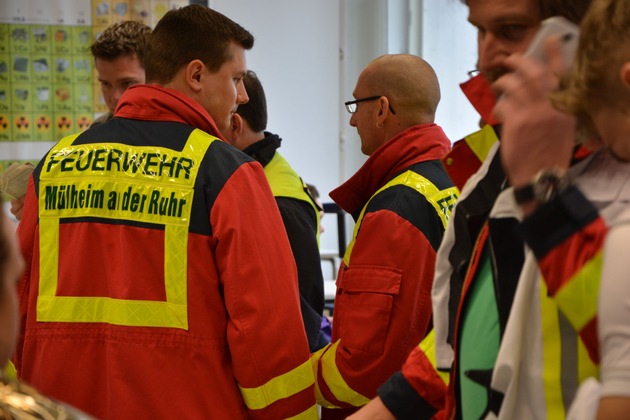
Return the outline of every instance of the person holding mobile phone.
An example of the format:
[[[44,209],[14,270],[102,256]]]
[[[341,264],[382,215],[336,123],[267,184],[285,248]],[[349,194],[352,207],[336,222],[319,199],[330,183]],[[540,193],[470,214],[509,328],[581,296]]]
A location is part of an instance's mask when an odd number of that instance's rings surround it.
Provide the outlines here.
[[[591,0],[467,0],[470,21],[478,30],[478,74],[461,86],[481,116],[483,127],[477,132],[456,143],[443,162],[455,184],[463,187],[437,255],[432,294],[434,332],[412,351],[401,371],[395,374],[378,390],[378,397],[350,419],[413,419],[434,417],[476,419],[495,416],[506,418],[550,418],[568,408],[574,388],[572,382],[564,389],[560,370],[543,373],[539,366],[529,372],[523,369],[517,372],[506,382],[513,384],[521,380],[518,405],[505,404],[512,396],[491,387],[491,382],[500,372],[495,366],[512,318],[514,297],[524,278],[540,278],[535,260],[525,260],[523,239],[515,231],[521,216],[520,209],[514,205],[513,193],[504,171],[500,157],[505,128],[492,112],[496,100],[491,84],[514,70],[509,58],[525,54],[545,18],[559,15],[579,24]],[[526,121],[530,125],[521,134],[546,136],[546,141],[561,144],[568,138],[568,157],[573,153],[575,134],[571,120],[541,129],[537,120],[555,116],[548,98],[548,90],[558,83],[553,71],[549,71],[546,89],[522,90],[532,96],[526,99],[538,101]],[[601,161],[592,158],[581,163],[593,171]],[[615,202],[612,190],[601,205],[607,206]],[[548,351],[556,356],[561,347],[556,345]],[[516,356],[523,354],[520,345],[513,348]],[[573,347],[577,355],[577,343],[573,341]],[[549,70],[543,62],[540,68]],[[563,349],[570,349],[571,341]]]
[[[518,71],[496,82],[496,87],[506,93],[506,100],[498,105],[495,111],[505,123],[501,156],[509,179],[514,186],[514,196],[526,217],[519,227],[541,272],[542,281],[519,286],[531,288],[532,293],[517,295],[513,310],[518,314],[542,312],[542,331],[557,326],[555,338],[565,346],[554,363],[562,381],[561,391],[573,385],[573,394],[563,394],[572,405],[562,413],[556,405],[555,414],[573,418],[626,419],[630,410],[630,283],[626,277],[630,267],[627,256],[630,215],[630,196],[626,191],[630,181],[630,50],[630,4],[625,0],[595,0],[582,24],[575,64],[556,92],[551,95],[553,107],[567,115],[552,110],[550,118],[538,121],[547,132],[559,123],[573,122],[596,149],[594,158],[599,161],[597,170],[576,173],[570,164],[572,143],[569,138],[545,138],[537,135],[519,136],[527,126],[522,122],[533,110],[524,94],[523,87],[544,86],[546,73],[526,58],[514,58],[509,64]],[[522,378],[530,375],[533,345],[527,344],[543,336],[542,348],[549,347],[549,334],[537,334],[536,323],[526,322],[526,326],[513,328],[506,336],[496,369],[513,367],[508,349],[521,342],[519,369],[526,371],[513,376]],[[506,375],[497,375],[495,385],[501,389],[512,388],[508,394],[514,402],[529,400],[520,383],[509,379]],[[551,67],[556,71],[563,65],[561,43],[557,41],[548,48]],[[537,305],[536,291],[548,295],[547,305]],[[543,352],[541,361],[545,372],[553,353]],[[572,354],[566,339],[576,340],[580,352]],[[604,206],[610,195],[617,195],[614,205]]]

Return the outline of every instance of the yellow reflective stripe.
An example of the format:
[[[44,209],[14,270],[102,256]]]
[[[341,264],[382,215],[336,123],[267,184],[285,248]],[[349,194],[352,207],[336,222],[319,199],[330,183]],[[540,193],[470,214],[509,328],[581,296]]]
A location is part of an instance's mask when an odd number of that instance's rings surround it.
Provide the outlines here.
[[[305,202],[309,204],[313,210],[316,220],[316,236],[319,245],[320,239],[319,235],[320,225],[320,214],[316,204],[310,193],[306,184],[303,180],[292,168],[283,156],[276,151],[270,162],[264,167],[264,171],[272,191],[273,197],[283,197],[294,198]]]
[[[58,253],[59,249],[57,245],[59,242],[59,221],[50,219],[40,219],[39,225],[40,229],[40,267],[39,296],[55,296],[57,288],[58,276],[58,261],[59,257]]]
[[[447,386],[450,380],[450,376],[447,372],[443,372],[437,369],[436,357],[435,336],[435,332],[433,328],[421,342],[419,346],[421,350],[425,355],[437,373]]]
[[[321,405],[328,408],[339,408],[325,399],[325,398],[321,392],[318,381],[318,371],[319,359],[321,358],[322,354],[332,347],[331,345],[327,345],[314,353],[311,354],[310,359],[314,378],[315,382],[315,389],[316,401]]]
[[[565,418],[565,409],[562,395],[561,374],[561,335],[560,331],[557,306],[554,301],[547,296],[547,290],[545,282],[541,278],[540,283],[541,318],[543,357],[543,380],[547,417],[549,419],[561,419]]]
[[[337,400],[356,406],[361,406],[366,404],[371,400],[355,391],[346,383],[337,367],[336,360],[336,355],[340,340],[338,340],[324,353],[320,360],[321,360],[322,376],[329,389]]]
[[[599,370],[598,366],[593,363],[588,352],[588,351],[582,341],[583,340],[578,339],[578,379],[580,383],[590,377],[599,378]]]
[[[116,299],[105,297],[75,297],[53,296],[39,296],[37,302],[38,322],[105,322],[116,325],[133,326],[168,327],[187,329],[187,305],[179,305],[167,302]]]
[[[350,256],[363,218],[370,201],[380,192],[395,185],[404,185],[414,189],[424,196],[426,199],[435,209],[442,222],[444,228],[446,227],[452,210],[459,195],[459,191],[456,187],[452,187],[440,190],[426,178],[412,171],[406,171],[391,180],[374,193],[363,208],[355,225],[352,239],[346,249],[343,260],[346,265],[349,265]]]
[[[559,289],[555,296],[556,301],[564,314],[577,332],[581,331],[583,327],[595,317],[597,312],[602,265],[602,252],[600,251],[590,260],[564,285]]]
[[[487,156],[489,151],[498,139],[492,125],[486,124],[482,129],[469,135],[465,139],[467,144],[472,151],[481,162],[484,162]]]
[[[185,280],[187,277],[187,258],[188,226],[166,226],[164,243],[165,247],[164,273],[165,281],[166,301],[176,306],[181,304],[186,311],[187,297],[187,283]]]
[[[181,151],[157,147],[134,147],[117,143],[73,145],[76,135],[62,139],[46,156],[40,178],[39,216],[40,220],[40,276],[37,306],[37,322],[99,322],[128,326],[168,327],[188,329],[187,286],[187,246],[194,185],[201,162],[210,144],[217,139],[195,129]],[[134,220],[164,225],[164,276],[166,301],[129,300],[106,297],[88,297],[56,296],[58,277],[59,219],[86,216]],[[95,201],[81,198],[81,190],[84,198],[95,191],[102,191],[103,199]],[[47,194],[64,190],[52,196]],[[147,203],[144,208],[142,196]]]
[[[288,416],[287,420],[293,420],[314,419],[319,419],[319,414],[317,405],[314,405],[305,411],[295,416],[289,417]]]
[[[252,410],[262,409],[279,400],[290,397],[302,391],[310,386],[314,385],[313,373],[310,359],[287,373],[276,377],[261,386],[253,388],[246,388],[239,386],[242,396],[247,407]]]

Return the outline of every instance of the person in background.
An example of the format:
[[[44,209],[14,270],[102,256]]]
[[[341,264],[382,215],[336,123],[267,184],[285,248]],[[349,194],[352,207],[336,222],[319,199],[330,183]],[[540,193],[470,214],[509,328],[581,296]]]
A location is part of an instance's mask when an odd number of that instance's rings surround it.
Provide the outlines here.
[[[318,350],[328,343],[322,333],[320,328],[324,306],[324,289],[319,246],[320,208],[299,175],[294,171],[286,160],[277,150],[281,145],[282,139],[277,135],[267,131],[267,105],[264,89],[256,74],[249,69],[243,80],[249,99],[247,103],[239,105],[236,112],[233,116],[229,131],[223,134],[231,144],[253,158],[262,165],[279,209],[297,266],[302,316],[311,352]]]
[[[126,20],[113,24],[100,33],[90,47],[90,51],[93,57],[99,83],[108,111],[93,122],[92,126],[104,123],[112,118],[119,100],[127,88],[133,85],[145,83],[145,70],[144,59],[151,28],[137,21]]]
[[[15,227],[5,213],[4,209],[0,209],[0,362],[2,366],[7,365],[15,349],[19,331],[19,304],[15,286],[23,273],[25,264],[19,249],[15,233]],[[88,420],[90,417],[65,404],[49,399],[27,384],[18,382],[5,371],[5,375],[0,375],[0,417],[4,419],[47,418],[63,418],[71,420]]]
[[[97,118],[90,126],[91,127],[101,124],[111,119],[121,95],[129,86],[145,82],[144,58],[148,37],[152,31],[149,27],[139,22],[129,20],[116,23],[105,29],[89,48],[94,58],[95,67],[103,96],[109,111]],[[10,211],[18,221],[22,218],[25,195],[11,200]]]
[[[353,216],[356,222],[354,233],[339,269],[331,344],[311,356],[317,380],[317,397],[322,409],[322,419],[344,418],[375,396],[378,387],[393,373],[399,369],[409,353],[430,328],[431,310],[430,294],[436,253],[449,218],[450,211],[459,193],[444,170],[440,158],[450,149],[450,142],[440,127],[433,122],[440,97],[438,79],[432,67],[419,57],[406,54],[380,56],[370,62],[361,73],[353,93],[355,99],[344,104],[351,115],[350,125],[356,128],[361,139],[361,151],[369,157],[363,166],[345,183],[330,193],[330,197],[342,208]]]
[[[129,87],[119,101],[112,120],[59,141],[39,163],[29,183],[23,217],[17,229],[27,268],[19,283],[21,333],[14,360],[19,377],[51,396],[69,403],[101,419],[138,418],[318,418],[308,345],[300,315],[296,267],[278,209],[260,164],[222,140],[221,131],[227,131],[237,106],[249,100],[242,80],[247,71],[245,52],[255,44],[252,34],[222,14],[199,4],[168,11],[153,29],[145,56],[146,83]]]
[[[455,143],[452,150],[442,159],[454,182],[463,188],[438,252],[432,293],[434,333],[414,349],[401,371],[392,376],[379,390],[377,397],[352,419],[428,419],[437,414],[446,418],[476,419],[500,413],[507,418],[536,418],[527,409],[527,403],[520,407],[524,411],[513,412],[511,406],[502,407],[503,395],[490,389],[500,345],[505,341],[506,328],[513,308],[514,297],[523,272],[534,277],[539,274],[533,261],[525,264],[524,239],[515,231],[521,213],[514,207],[513,195],[501,163],[499,135],[504,132],[493,112],[495,97],[491,84],[512,69],[505,61],[512,55],[525,52],[544,18],[559,15],[579,24],[592,0],[466,0],[469,21],[478,31],[478,74],[462,85],[462,89],[480,115],[485,124],[482,129]],[[546,411],[541,417],[553,418],[564,406],[563,392],[567,395],[571,393],[571,386],[558,393],[549,391],[562,389],[559,371],[551,370],[546,374],[544,387],[539,384],[529,391],[538,398],[530,407]],[[575,171],[581,175],[596,171],[600,165],[616,165],[604,156],[584,158],[583,148],[579,148],[574,155]],[[576,135],[569,125],[558,125],[551,131],[537,120],[531,120],[532,128],[522,132],[530,136],[537,126],[548,141]],[[602,206],[614,204],[618,191],[612,189],[601,192]],[[549,115],[551,103],[544,98],[541,104],[539,117]],[[558,357],[561,346],[550,338],[549,354]],[[529,371],[533,375],[540,375],[540,368]],[[573,347],[563,346],[578,353],[574,340]],[[541,341],[529,340],[529,344],[539,345]],[[526,307],[532,314],[541,313]]]

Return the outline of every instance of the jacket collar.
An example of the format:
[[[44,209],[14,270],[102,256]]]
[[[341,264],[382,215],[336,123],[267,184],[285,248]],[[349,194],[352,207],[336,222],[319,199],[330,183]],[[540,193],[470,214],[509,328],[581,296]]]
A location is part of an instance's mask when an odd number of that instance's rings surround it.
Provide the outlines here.
[[[247,147],[242,151],[260,163],[264,167],[271,161],[275,154],[276,150],[280,147],[282,139],[278,135],[264,131],[265,138]]]
[[[125,91],[118,103],[114,116],[119,117],[152,121],[171,121],[180,122],[202,130],[225,141],[212,118],[202,106],[189,97],[178,91],[153,84],[140,84],[132,86]]]
[[[373,194],[395,176],[411,165],[430,160],[438,160],[450,150],[450,142],[444,133],[441,127],[433,123],[412,126],[388,141],[374,152],[357,172],[347,181],[329,194],[332,199],[348,213],[353,214],[362,209]]]

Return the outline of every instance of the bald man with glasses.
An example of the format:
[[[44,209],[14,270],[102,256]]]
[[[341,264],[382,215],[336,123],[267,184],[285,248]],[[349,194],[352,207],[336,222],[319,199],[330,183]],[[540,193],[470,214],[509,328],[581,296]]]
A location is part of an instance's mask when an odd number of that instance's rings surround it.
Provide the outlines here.
[[[459,194],[444,169],[440,159],[450,148],[450,142],[440,127],[433,122],[440,97],[439,84],[434,71],[428,63],[415,55],[383,55],[369,63],[360,75],[353,93],[355,99],[344,104],[351,115],[349,124],[356,128],[361,139],[361,149],[369,158],[356,174],[329,195],[335,202],[354,217],[356,226],[338,273],[332,339],[331,344],[311,356],[316,370],[318,403],[323,406],[322,419],[344,418],[375,396],[378,387],[392,374],[400,369],[407,355],[425,335],[430,327],[431,311],[431,289],[436,253],[453,205]]]

